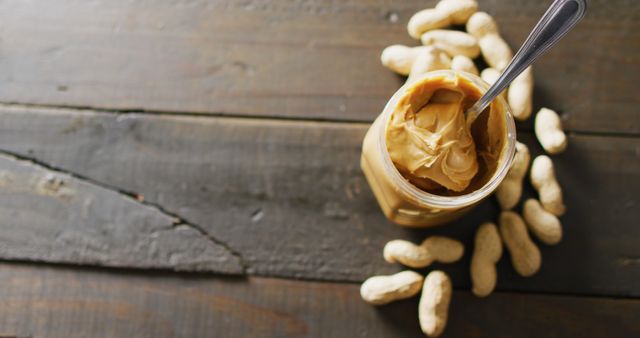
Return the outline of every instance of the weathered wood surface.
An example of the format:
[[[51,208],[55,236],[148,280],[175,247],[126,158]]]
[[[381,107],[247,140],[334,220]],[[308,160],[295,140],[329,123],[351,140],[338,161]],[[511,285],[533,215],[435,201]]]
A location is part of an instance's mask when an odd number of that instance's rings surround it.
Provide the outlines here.
[[[450,272],[456,287],[469,289],[468,262],[474,228],[482,222],[497,219],[496,201],[489,200],[458,222],[437,229],[416,231],[402,229],[385,221],[359,169],[360,143],[367,126],[362,124],[314,123],[247,119],[116,114],[3,107],[0,114],[0,150],[31,158],[118,190],[143,196],[147,204],[157,206],[207,233],[239,254],[249,274],[317,279],[359,281],[373,274],[394,272],[400,267],[385,263],[381,257],[382,246],[392,238],[407,238],[417,241],[429,234],[449,234],[467,243],[467,254],[461,263],[442,267]],[[500,264],[499,289],[568,293],[639,296],[640,256],[637,202],[640,190],[640,138],[571,135],[568,152],[554,158],[569,210],[563,219],[565,232],[564,241],[556,247],[542,247],[543,265],[539,274],[525,280],[513,272],[506,254]],[[531,134],[522,133],[519,138],[528,144],[535,155],[541,151]],[[86,226],[93,227],[92,220],[87,220]],[[526,195],[534,196],[529,187]]]
[[[188,278],[164,274],[150,275],[131,273],[0,264],[0,335],[56,338],[91,337],[99,333],[100,337],[323,337],[424,337],[420,331],[417,318],[417,298],[377,308],[364,303],[359,297],[358,285],[292,281],[258,278],[244,280],[206,277]],[[479,299],[466,292],[454,292],[448,326],[442,337],[587,337],[632,337],[640,335],[640,300],[497,293],[486,299]]]
[[[640,61],[640,2],[633,0],[593,0],[584,22],[536,65],[535,109],[545,105],[560,111],[571,138],[568,152],[554,158],[569,210],[564,217],[564,241],[555,247],[542,246],[543,265],[539,275],[525,279],[515,275],[506,253],[499,265],[498,292],[485,300],[470,295],[468,269],[473,231],[480,222],[497,218],[497,204],[490,199],[457,223],[431,230],[405,230],[384,220],[359,168],[360,143],[368,125],[403,80],[378,64],[380,50],[392,43],[415,44],[405,33],[405,23],[416,10],[434,5],[435,0],[269,1],[142,0],[34,0],[0,0],[0,214],[0,260],[37,261],[68,264],[57,266],[0,263],[0,336],[42,337],[172,337],[176,336],[267,337],[422,337],[416,318],[417,298],[376,309],[360,301],[357,284],[336,284],[329,281],[361,281],[369,275],[399,271],[400,266],[384,263],[380,253],[385,242],[396,237],[419,241],[429,234],[446,234],[461,239],[468,249],[461,263],[440,267],[451,274],[455,289],[446,337],[640,337],[640,301],[626,297],[640,297],[639,197],[640,193],[640,137],[635,81]],[[550,1],[482,0],[481,8],[496,16],[507,42],[517,47]],[[179,116],[183,113],[351,121],[343,123]],[[169,115],[96,113],[90,110],[24,108],[1,103],[79,107],[126,112],[173,113]],[[541,150],[529,132],[519,135],[538,155]],[[200,271],[208,274],[177,274],[149,269]],[[320,282],[272,279],[265,276],[324,280]],[[99,270],[75,265],[123,267],[128,269]],[[531,130],[531,121],[519,125],[520,130]],[[217,273],[251,276],[230,278]],[[624,296],[618,299],[583,295]]]
[[[229,273],[242,273],[242,267],[237,256],[196,229],[184,224],[180,220],[153,207],[144,205],[130,197],[59,172],[47,169],[35,164],[0,154],[0,207],[2,239],[0,243],[0,257],[7,259],[34,260],[143,268],[165,268],[191,270],[213,270]]]
[[[411,13],[434,4],[435,0],[392,1],[388,0],[321,1],[219,1],[41,0],[35,1],[5,0],[0,3],[0,102],[78,106],[115,109],[295,117],[299,118],[371,121],[402,82],[401,78],[382,68],[378,61],[381,50],[392,43],[414,44],[404,30]],[[559,44],[536,64],[535,107],[548,106],[563,112],[566,128],[573,130],[634,134],[640,133],[640,125],[635,117],[640,101],[635,91],[640,59],[640,2],[633,0],[592,0],[585,20]],[[481,1],[481,9],[495,15],[506,39],[514,48],[520,44],[550,1],[510,0]]]

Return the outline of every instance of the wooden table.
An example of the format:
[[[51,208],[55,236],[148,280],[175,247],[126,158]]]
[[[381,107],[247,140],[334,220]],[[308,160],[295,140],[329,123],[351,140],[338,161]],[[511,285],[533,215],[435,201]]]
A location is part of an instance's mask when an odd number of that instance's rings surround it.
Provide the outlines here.
[[[633,0],[592,0],[586,19],[536,65],[535,109],[546,106],[560,111],[569,136],[569,150],[554,158],[569,210],[563,218],[564,240],[559,246],[542,246],[543,269],[531,279],[516,276],[506,254],[499,264],[498,292],[483,300],[470,294],[468,263],[474,228],[483,221],[496,220],[498,209],[494,199],[486,202],[456,223],[430,230],[407,230],[391,224],[381,214],[359,167],[360,143],[370,122],[404,80],[379,65],[380,50],[392,43],[414,44],[403,28],[412,12],[434,5],[434,0],[268,1],[144,0],[4,0],[0,6],[0,337],[421,337],[417,319],[417,298],[375,308],[359,300],[359,283],[370,275],[397,272],[401,267],[383,262],[380,251],[388,239],[403,238],[417,241],[431,234],[446,234],[463,240],[469,250],[460,264],[436,266],[450,273],[455,287],[446,337],[627,337],[640,336],[640,128],[638,82],[640,57],[640,2]],[[495,16],[507,41],[518,46],[550,1],[481,0],[481,8]],[[531,121],[519,124],[519,137],[539,155]],[[529,186],[524,195],[535,196]]]

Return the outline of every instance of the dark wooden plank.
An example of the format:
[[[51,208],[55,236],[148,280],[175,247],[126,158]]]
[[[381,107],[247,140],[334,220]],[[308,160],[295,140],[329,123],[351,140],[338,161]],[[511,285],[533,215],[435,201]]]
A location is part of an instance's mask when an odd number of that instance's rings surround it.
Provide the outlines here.
[[[437,229],[416,231],[399,228],[383,218],[359,168],[360,143],[367,126],[363,124],[316,123],[246,119],[113,114],[3,107],[0,114],[0,149],[35,159],[115,188],[129,191],[200,228],[241,254],[250,274],[318,279],[359,281],[373,274],[394,272],[399,268],[382,261],[381,251],[386,241],[395,238],[406,238],[418,241],[430,234],[446,234],[462,239],[467,245],[467,254],[461,263],[443,267],[452,274],[456,288],[469,289],[468,261],[474,229],[479,223],[497,218],[497,206],[494,200],[488,200],[458,222]],[[565,190],[568,213],[562,218],[565,229],[564,241],[556,247],[543,247],[543,266],[539,274],[528,280],[517,276],[506,258],[500,262],[499,289],[639,296],[640,267],[638,263],[640,230],[636,225],[640,215],[636,206],[640,192],[640,138],[570,135],[569,149],[555,159],[559,178]],[[524,133],[519,137],[530,146],[535,155],[541,152],[532,134]],[[527,196],[534,196],[529,186]]]
[[[0,241],[0,257],[7,259],[32,260],[112,266],[218,271],[224,273],[242,273],[243,269],[237,256],[221,245],[172,216],[150,206],[143,205],[129,197],[62,173],[47,169],[35,164],[0,154],[0,208],[2,237]]]
[[[118,273],[101,271],[0,264],[0,334],[36,337],[157,337],[372,337],[424,337],[420,331],[417,318],[417,298],[377,308],[364,303],[359,297],[358,285],[291,281],[264,278],[234,279],[180,276],[165,274]],[[640,335],[640,300],[497,293],[486,299],[479,299],[466,292],[454,292],[448,326],[442,337],[631,337]]]
[[[379,64],[379,55],[384,46],[396,43],[413,44],[405,30],[407,19],[416,11],[434,4],[436,0],[363,0],[330,2],[315,0],[301,2],[274,0],[259,2],[218,1],[102,0],[89,2],[78,0],[47,0],[31,1],[9,0],[0,2],[0,30],[2,39],[0,65],[0,101],[120,109],[174,111],[370,121],[380,112],[387,99],[403,81]],[[640,3],[635,0],[592,0],[585,20],[536,65],[535,107],[548,106],[564,113],[567,129],[604,132],[640,133],[636,112],[640,103],[634,89],[640,61]],[[506,39],[513,46],[519,46],[549,1],[482,1],[481,8],[495,15]]]

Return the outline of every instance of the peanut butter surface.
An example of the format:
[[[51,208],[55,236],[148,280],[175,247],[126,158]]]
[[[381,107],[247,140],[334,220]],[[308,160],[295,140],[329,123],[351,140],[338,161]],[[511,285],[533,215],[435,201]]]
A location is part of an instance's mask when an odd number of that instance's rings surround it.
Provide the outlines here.
[[[454,195],[476,189],[486,181],[495,168],[503,143],[504,124],[494,111],[483,112],[471,127],[466,121],[464,111],[474,103],[481,95],[480,91],[466,79],[457,76],[432,78],[425,81],[419,81],[407,88],[405,95],[400,98],[388,122],[385,138],[388,151],[392,161],[401,174],[412,183],[425,191],[447,195]]]

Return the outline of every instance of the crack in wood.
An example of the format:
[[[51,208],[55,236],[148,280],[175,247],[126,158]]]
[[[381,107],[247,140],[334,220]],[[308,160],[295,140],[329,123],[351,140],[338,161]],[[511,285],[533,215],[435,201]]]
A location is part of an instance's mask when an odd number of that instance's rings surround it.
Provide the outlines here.
[[[186,226],[196,231],[201,235],[213,243],[221,246],[231,253],[235,257],[237,258],[239,263],[242,268],[243,274],[246,274],[249,267],[249,265],[244,259],[241,253],[231,247],[225,242],[218,239],[214,237],[207,232],[200,226],[196,224],[186,221],[183,218],[156,206],[160,211],[168,215],[174,215],[182,221],[179,223],[174,225],[174,228],[181,226]]]
[[[172,219],[172,229],[177,229],[182,226],[190,228],[215,246],[219,246],[223,248],[232,256],[236,258],[241,268],[241,272],[244,276],[248,268],[248,265],[240,252],[232,248],[226,243],[214,237],[208,233],[200,226],[186,220],[182,217],[158,204],[147,201],[139,194],[108,185],[95,180],[61,168],[56,167],[35,158],[26,156],[2,149],[0,149],[0,154],[13,159],[23,161],[36,166],[52,171],[64,174],[83,182],[111,191],[128,198],[140,204],[153,209]],[[61,181],[50,175],[43,178],[42,184],[38,184],[39,193],[62,198],[68,198],[70,193]]]

